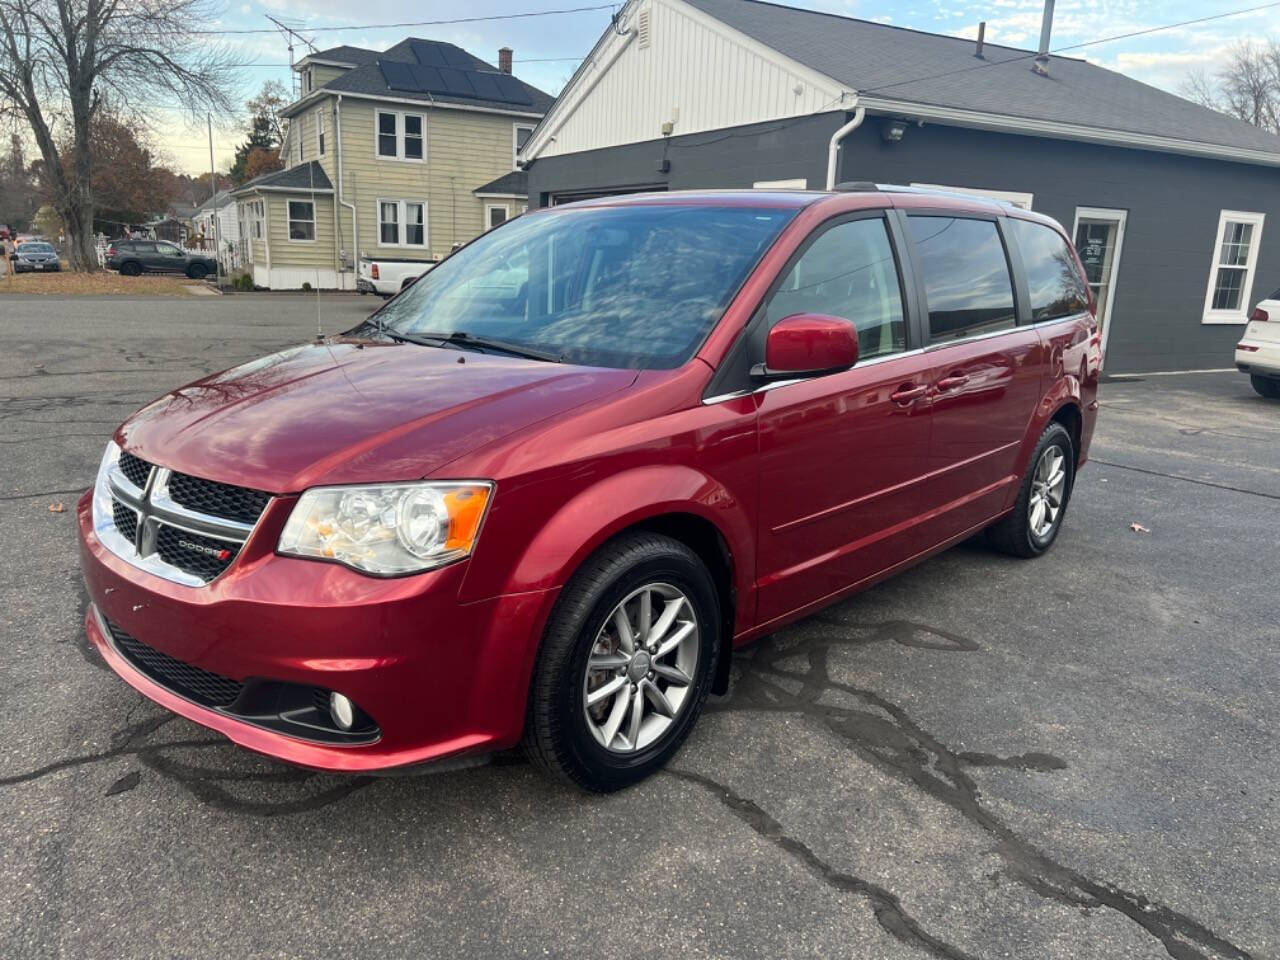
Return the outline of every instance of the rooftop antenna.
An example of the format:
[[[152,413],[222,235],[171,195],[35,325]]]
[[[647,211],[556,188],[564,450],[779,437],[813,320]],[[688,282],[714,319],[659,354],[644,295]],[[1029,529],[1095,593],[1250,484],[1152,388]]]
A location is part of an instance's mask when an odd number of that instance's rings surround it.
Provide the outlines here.
[[[288,47],[291,79],[292,98],[297,101],[300,93],[299,86],[300,80],[297,73],[293,69],[295,61],[294,52],[295,52],[294,43],[295,39],[307,48],[309,53],[317,52],[313,39],[304,37],[290,25],[274,16],[267,14],[266,18],[274,24],[285,39]]]

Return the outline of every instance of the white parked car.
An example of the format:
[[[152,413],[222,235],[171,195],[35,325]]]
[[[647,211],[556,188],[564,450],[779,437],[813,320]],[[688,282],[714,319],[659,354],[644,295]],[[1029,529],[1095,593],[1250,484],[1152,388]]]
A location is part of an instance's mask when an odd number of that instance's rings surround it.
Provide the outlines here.
[[[1240,371],[1249,374],[1253,388],[1262,396],[1280,400],[1280,289],[1269,297],[1259,302],[1253,312],[1243,335],[1236,347],[1235,364]]]
[[[397,294],[435,266],[435,262],[412,259],[390,258],[370,258],[362,256],[359,261],[356,283],[358,290],[362,293],[373,293],[388,297]]]

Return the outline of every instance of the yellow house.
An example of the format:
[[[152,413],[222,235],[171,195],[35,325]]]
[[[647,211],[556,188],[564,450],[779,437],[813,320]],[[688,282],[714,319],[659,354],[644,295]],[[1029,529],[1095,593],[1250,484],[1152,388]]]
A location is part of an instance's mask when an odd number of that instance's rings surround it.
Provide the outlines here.
[[[296,64],[303,94],[282,112],[289,122],[281,153],[286,168],[252,180],[235,190],[241,242],[256,285],[276,289],[297,289],[307,282],[315,289],[354,289],[358,257],[431,260],[527,208],[527,176],[516,167],[516,154],[554,98],[511,75],[511,49],[501,48],[497,68],[449,43],[409,38],[382,52],[342,46],[311,54]]]

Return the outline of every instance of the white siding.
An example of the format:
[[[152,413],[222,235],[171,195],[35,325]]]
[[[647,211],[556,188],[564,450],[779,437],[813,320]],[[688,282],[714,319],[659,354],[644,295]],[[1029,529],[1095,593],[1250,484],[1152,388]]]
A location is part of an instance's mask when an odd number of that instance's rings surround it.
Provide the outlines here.
[[[838,83],[794,62],[678,0],[640,0],[627,8],[625,29],[638,26],[640,13],[649,12],[649,45],[612,34],[594,52],[594,62],[609,65],[586,95],[582,95],[598,74],[588,66],[561,95],[546,122],[526,148],[526,156],[551,156],[661,138],[663,123],[673,120],[675,136],[838,109],[844,92]],[[609,63],[621,44],[626,48]]]

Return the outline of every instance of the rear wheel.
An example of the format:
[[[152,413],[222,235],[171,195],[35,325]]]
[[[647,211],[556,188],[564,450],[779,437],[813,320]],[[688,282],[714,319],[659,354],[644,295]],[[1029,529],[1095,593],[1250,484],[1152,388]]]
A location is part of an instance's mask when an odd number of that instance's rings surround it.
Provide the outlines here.
[[[532,680],[524,740],[525,751],[536,766],[589,791],[608,792],[628,786],[660,768],[678,749],[694,724],[709,691],[719,650],[719,609],[713,581],[702,562],[687,546],[664,536],[639,532],[613,541],[588,560],[562,592],[546,630]]]
[[[141,274],[142,270],[141,265],[135,261],[129,261],[122,264],[119,269],[120,274],[126,276],[137,276]]]
[[[1027,473],[1024,477],[1013,512],[987,530],[988,538],[997,549],[1015,556],[1026,558],[1038,556],[1048,550],[1059,532],[1073,485],[1075,457],[1070,434],[1061,424],[1052,421],[1042,434],[1031,457]]]
[[[208,275],[209,271],[205,265],[198,263],[193,263],[188,267],[187,275],[194,280],[202,280]]]
[[[1250,379],[1253,389],[1260,395],[1264,397],[1273,399],[1280,398],[1280,379],[1251,375]]]

